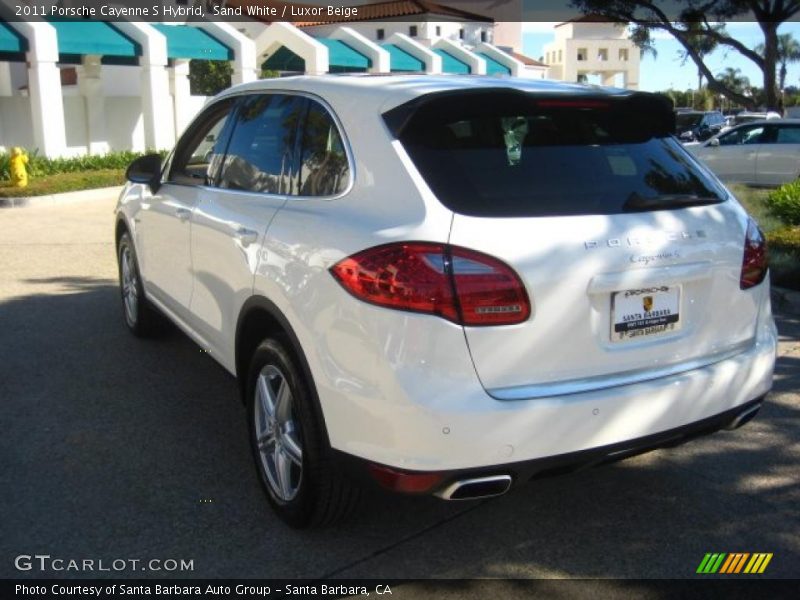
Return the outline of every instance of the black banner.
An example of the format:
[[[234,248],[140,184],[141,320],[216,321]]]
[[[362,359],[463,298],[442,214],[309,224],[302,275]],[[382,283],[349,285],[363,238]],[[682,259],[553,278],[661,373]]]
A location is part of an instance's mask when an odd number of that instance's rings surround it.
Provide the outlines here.
[[[746,578],[711,579],[699,576],[691,580],[487,580],[452,579],[444,580],[206,580],[104,580],[100,579],[50,580],[5,580],[0,588],[0,596],[4,600],[29,598],[38,600],[109,599],[129,598],[133,599],[152,598],[171,600],[191,598],[206,599],[216,598],[250,600],[278,599],[361,598],[403,600],[414,600],[424,598],[458,599],[475,598],[500,598],[507,600],[530,598],[601,598],[610,600],[687,598],[723,598],[727,600],[761,598],[779,600],[797,597],[798,580],[769,580]]]

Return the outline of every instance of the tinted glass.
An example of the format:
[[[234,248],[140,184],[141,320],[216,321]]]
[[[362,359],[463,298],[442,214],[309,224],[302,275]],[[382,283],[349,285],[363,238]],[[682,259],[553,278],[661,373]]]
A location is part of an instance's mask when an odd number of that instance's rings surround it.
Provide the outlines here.
[[[777,128],[777,136],[776,143],[781,144],[800,144],[800,127],[791,126],[791,127],[782,126]]]
[[[239,108],[219,181],[220,187],[257,192],[280,194],[293,193],[294,142],[296,129],[302,114],[303,99],[277,94],[262,94],[245,99]]]
[[[719,141],[721,146],[748,144],[756,144],[761,143],[762,136],[764,132],[764,126],[752,126],[748,127],[742,127],[731,131],[719,137]]]
[[[676,115],[676,129],[679,131],[684,131],[699,125],[704,115],[697,113],[680,113]]]
[[[719,201],[725,193],[702,171],[674,138],[651,124],[660,117],[644,108],[640,111],[626,106],[610,107],[601,102],[589,102],[583,107],[580,100],[538,104],[534,100],[506,102],[500,99],[493,102],[471,103],[460,106],[458,100],[446,101],[413,117],[400,133],[400,139],[416,166],[441,202],[456,212],[479,216],[541,216],[620,213],[631,209],[631,199],[673,199],[685,203],[688,198],[695,197]]]
[[[309,101],[309,108],[300,144],[301,160],[299,175],[299,194],[306,196],[331,196],[342,192],[347,188],[349,177],[349,167],[346,153],[337,128],[331,116],[324,107],[313,101]]]
[[[227,137],[224,133],[230,112],[232,102],[223,102],[210,109],[196,120],[197,125],[193,126],[181,140],[176,149],[170,172],[170,182],[195,185],[206,185],[212,183],[225,151],[225,141]]]

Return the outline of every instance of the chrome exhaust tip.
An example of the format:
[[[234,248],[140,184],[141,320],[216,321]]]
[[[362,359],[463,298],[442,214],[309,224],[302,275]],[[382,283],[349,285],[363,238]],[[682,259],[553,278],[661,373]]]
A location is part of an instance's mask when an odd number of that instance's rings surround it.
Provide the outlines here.
[[[724,429],[731,430],[736,429],[744,425],[754,418],[763,405],[760,401],[759,403],[752,406],[737,415]]]
[[[469,500],[487,498],[501,495],[505,493],[510,489],[512,482],[511,476],[507,475],[498,475],[486,477],[467,479],[454,482],[435,495],[446,500]]]

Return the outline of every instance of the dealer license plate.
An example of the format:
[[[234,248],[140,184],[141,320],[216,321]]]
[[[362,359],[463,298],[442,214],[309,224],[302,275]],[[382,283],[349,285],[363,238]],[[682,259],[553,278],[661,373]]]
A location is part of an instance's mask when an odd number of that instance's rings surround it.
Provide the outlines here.
[[[612,294],[612,307],[611,340],[617,342],[632,340],[671,332],[681,328],[680,305],[681,287],[677,285],[668,286],[662,285],[616,292]]]

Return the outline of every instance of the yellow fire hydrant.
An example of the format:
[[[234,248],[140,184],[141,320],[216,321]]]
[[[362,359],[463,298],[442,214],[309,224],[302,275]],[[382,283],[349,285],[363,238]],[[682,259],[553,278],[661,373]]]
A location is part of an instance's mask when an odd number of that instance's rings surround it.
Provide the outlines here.
[[[9,165],[10,169],[11,183],[12,187],[26,187],[28,184],[28,175],[26,167],[29,161],[28,157],[20,147],[13,147],[11,151],[11,156]]]

